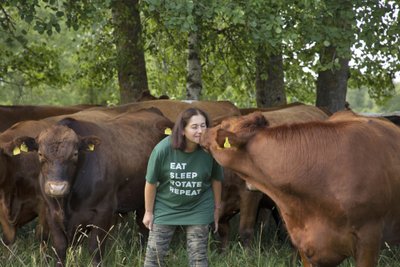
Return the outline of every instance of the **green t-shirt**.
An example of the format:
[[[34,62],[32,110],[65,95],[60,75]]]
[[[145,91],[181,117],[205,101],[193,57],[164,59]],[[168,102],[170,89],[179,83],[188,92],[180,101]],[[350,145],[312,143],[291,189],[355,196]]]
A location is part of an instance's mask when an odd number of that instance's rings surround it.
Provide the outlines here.
[[[171,147],[171,139],[169,135],[159,143],[153,150],[148,163],[146,178],[147,182],[153,184],[157,184],[157,190],[154,211],[154,223],[168,225],[187,225],[208,224],[214,221],[214,198],[210,179],[223,180],[223,173],[222,168],[217,163],[210,154],[199,148],[193,152],[187,153]]]

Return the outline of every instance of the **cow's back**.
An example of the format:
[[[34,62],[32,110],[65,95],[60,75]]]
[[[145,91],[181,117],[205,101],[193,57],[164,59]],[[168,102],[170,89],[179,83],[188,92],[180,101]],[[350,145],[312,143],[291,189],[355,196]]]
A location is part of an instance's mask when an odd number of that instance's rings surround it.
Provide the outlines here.
[[[29,120],[39,120],[47,117],[54,116],[62,114],[69,114],[77,112],[87,108],[93,107],[90,105],[62,106],[47,106],[22,105],[18,106],[0,106],[0,132],[5,130],[14,124],[20,121]]]
[[[160,110],[168,119],[174,122],[177,118],[180,113],[188,108],[192,107],[196,107],[201,109],[205,111],[211,118],[214,123],[218,123],[220,121],[224,118],[231,116],[235,116],[240,115],[239,109],[229,101],[182,101],[166,99],[161,99],[159,100],[151,100],[142,102],[138,102],[130,103],[118,106],[112,107],[107,108],[108,112],[112,113],[119,114],[123,113],[127,111],[137,111],[143,109],[152,108],[156,108]],[[103,108],[93,108],[98,110]]]

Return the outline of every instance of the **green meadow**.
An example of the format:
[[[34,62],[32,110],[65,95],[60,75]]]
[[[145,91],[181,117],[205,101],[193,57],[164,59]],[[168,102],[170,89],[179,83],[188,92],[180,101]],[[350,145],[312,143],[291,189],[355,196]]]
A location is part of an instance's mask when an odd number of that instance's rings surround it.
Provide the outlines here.
[[[210,267],[267,267],[302,266],[300,262],[296,257],[288,239],[285,235],[278,231],[272,220],[268,220],[258,223],[252,247],[246,249],[238,242],[237,233],[232,232],[230,246],[222,252],[218,248],[219,243],[217,238],[210,233],[209,252]],[[108,232],[107,248],[103,257],[103,266],[126,266],[137,267],[143,265],[145,247],[135,225],[133,215],[121,222]],[[18,233],[17,241],[10,247],[1,244],[0,266],[54,266],[55,262],[53,250],[50,244],[42,245],[35,239],[34,226],[35,222],[23,227]],[[167,266],[177,267],[188,266],[188,261],[185,246],[185,237],[183,231],[177,231],[172,241],[170,252],[167,257]],[[88,254],[84,236],[81,244],[68,250],[67,267],[86,266],[91,266],[92,255]],[[378,267],[387,267],[400,266],[400,247],[393,248],[387,247],[381,252]],[[349,259],[342,263],[339,267],[346,267],[355,266],[354,261]],[[233,218],[231,228],[237,228],[238,218]]]

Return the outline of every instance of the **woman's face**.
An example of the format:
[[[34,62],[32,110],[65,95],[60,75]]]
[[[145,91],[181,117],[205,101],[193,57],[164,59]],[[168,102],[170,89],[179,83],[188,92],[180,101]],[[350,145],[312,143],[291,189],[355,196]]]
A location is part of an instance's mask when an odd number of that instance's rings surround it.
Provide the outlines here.
[[[195,115],[193,116],[192,116],[188,122],[188,123],[184,129],[184,135],[186,138],[186,145],[189,147],[199,144],[201,135],[203,133],[207,126],[206,125],[206,120],[204,116],[200,115]]]

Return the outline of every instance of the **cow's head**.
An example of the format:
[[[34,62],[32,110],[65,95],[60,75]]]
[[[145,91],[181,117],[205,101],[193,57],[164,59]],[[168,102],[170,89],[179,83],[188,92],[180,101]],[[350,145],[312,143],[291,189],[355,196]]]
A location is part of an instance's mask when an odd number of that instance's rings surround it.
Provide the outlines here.
[[[256,133],[256,130],[267,127],[268,123],[263,115],[259,112],[255,112],[245,116],[234,117],[228,118],[222,121],[221,124],[209,129],[203,134],[200,143],[202,147],[211,152],[226,149],[237,149],[245,145],[250,138]]]
[[[62,125],[56,125],[42,131],[36,139],[25,137],[19,138],[15,141],[18,147],[26,147],[30,150],[37,150],[41,167],[41,186],[44,193],[49,196],[54,197],[62,197],[69,193],[77,167],[79,152],[84,151],[93,152],[100,143],[100,139],[94,136],[80,137],[69,127]]]

